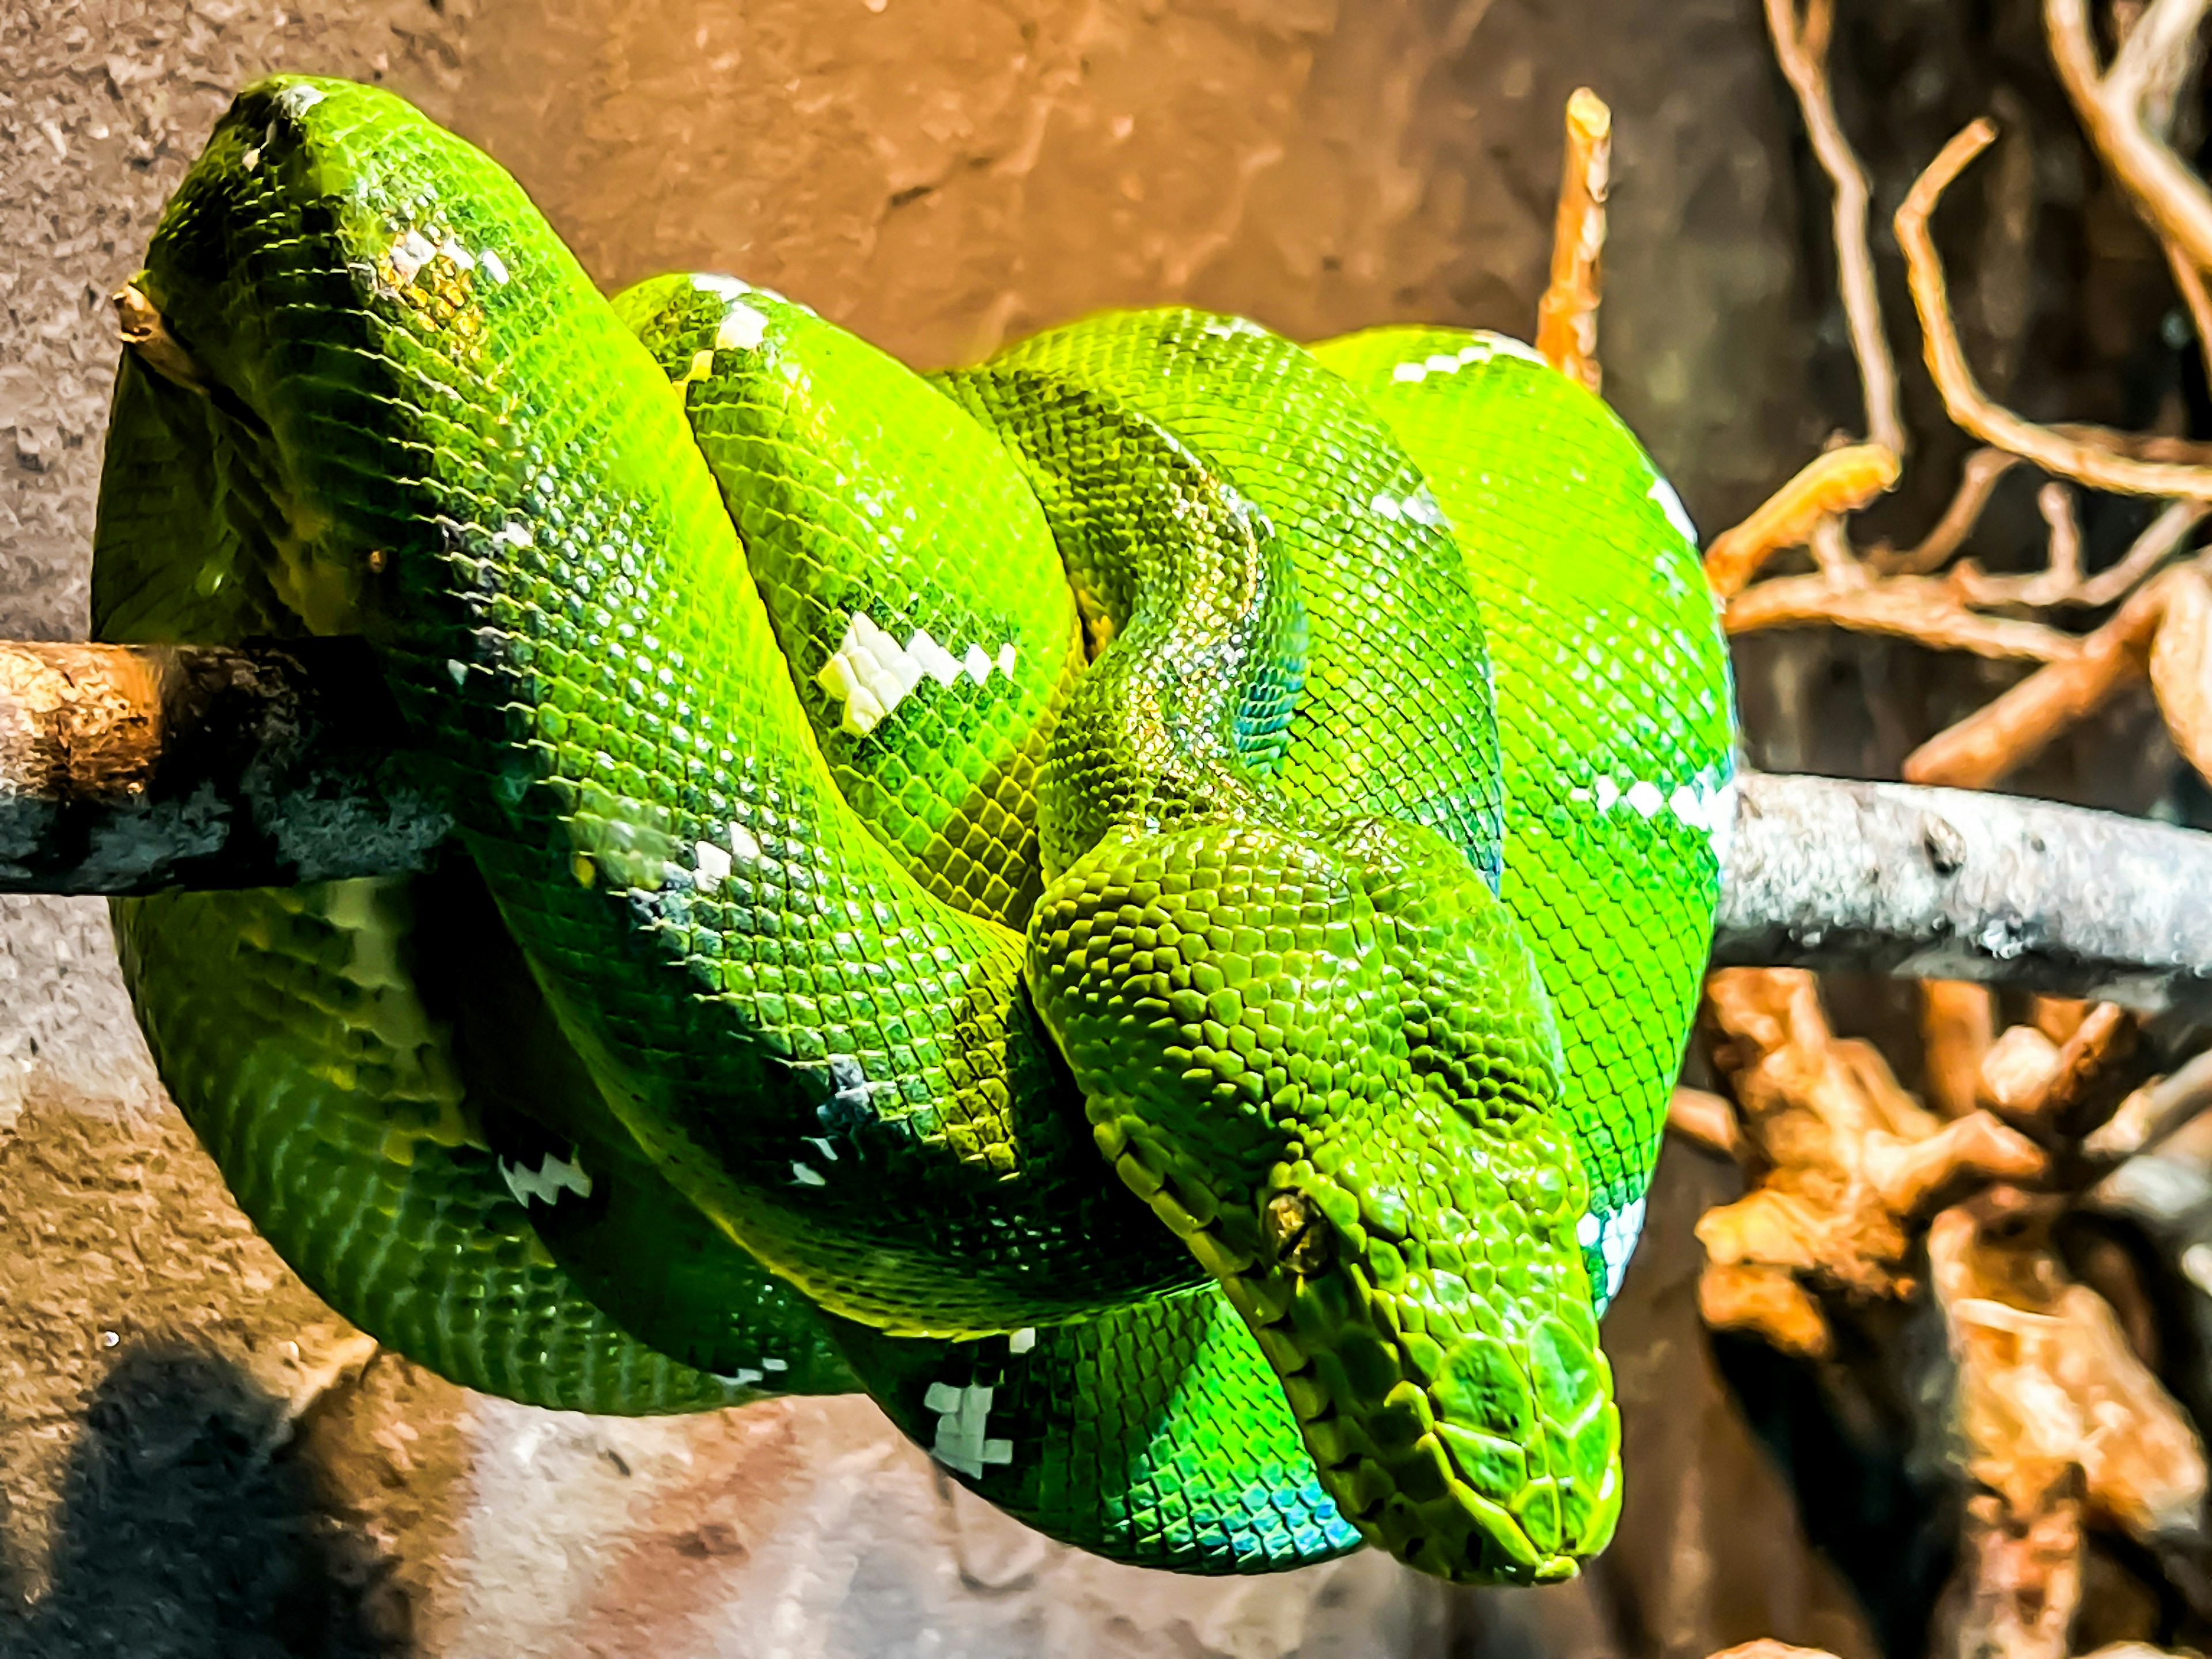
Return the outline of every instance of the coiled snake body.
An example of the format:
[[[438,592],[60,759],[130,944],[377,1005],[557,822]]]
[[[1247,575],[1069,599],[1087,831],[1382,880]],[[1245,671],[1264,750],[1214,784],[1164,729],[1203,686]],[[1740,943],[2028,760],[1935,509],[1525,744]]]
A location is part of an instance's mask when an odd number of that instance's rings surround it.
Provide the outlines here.
[[[288,77],[244,92],[169,204],[139,282],[171,349],[126,356],[116,390],[94,566],[95,632],[112,641],[366,635],[462,829],[428,876],[116,902],[126,974],[163,1078],[258,1225],[318,1292],[379,1339],[465,1385],[547,1406],[643,1413],[862,1387],[964,1483],[1049,1534],[1124,1560],[1199,1571],[1267,1571],[1373,1542],[1455,1579],[1550,1579],[1605,1543],[1620,1506],[1619,1424],[1595,1321],[1625,1267],[1711,929],[1732,760],[1726,658],[1680,507],[1601,403],[1499,336],[1389,327],[1305,350],[1245,320],[1176,309],[1096,317],[927,380],[792,303],[723,276],[666,276],[606,301],[504,173],[384,92]]]

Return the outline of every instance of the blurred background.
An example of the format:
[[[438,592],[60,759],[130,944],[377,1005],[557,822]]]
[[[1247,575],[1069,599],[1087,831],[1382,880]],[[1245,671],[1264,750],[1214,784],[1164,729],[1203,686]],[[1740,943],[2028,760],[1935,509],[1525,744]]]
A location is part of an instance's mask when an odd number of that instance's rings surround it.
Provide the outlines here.
[[[131,1655],[1696,1656],[1765,1636],[1860,1656],[2202,1644],[2212,1609],[2191,1408],[2212,1397],[2191,1251],[2209,1187],[2184,1138],[2166,1143],[2163,1209],[2075,1200],[2137,1147],[2122,1146],[2026,1219],[2051,1273],[2096,1288],[2156,1400],[2097,1394],[2099,1447],[2142,1437],[2164,1507],[2147,1521],[2063,1446],[2032,1491],[1962,1413],[1960,1295],[1931,1297],[1923,1203],[1868,1284],[1818,1262],[1798,1275],[1822,1328],[1701,1316],[1700,1217],[1772,1177],[1778,1159],[1726,1121],[1668,1139],[1644,1247],[1605,1328],[1625,1412],[1629,1496],[1618,1542],[1578,1582],[1537,1591],[1450,1591],[1370,1554],[1274,1580],[1197,1582],[1106,1566],[1043,1543],[940,1480],[865,1401],[794,1401],[702,1420],[611,1423],[469,1397],[345,1328],[256,1239],[156,1084],[119,988],[99,900],[0,899],[0,1655]],[[513,170],[605,286],[668,268],[723,269],[788,293],[921,367],[947,364],[1099,307],[1179,301],[1250,315],[1299,338],[1409,319],[1531,332],[1550,258],[1567,93],[1592,86],[1613,110],[1613,182],[1600,339],[1606,389],[1710,532],[1739,520],[1839,433],[1867,426],[1830,228],[1831,191],[1757,0],[0,0],[0,638],[80,638],[114,331],[105,295],[132,270],[162,202],[235,88],[275,68],[374,80],[410,97]],[[1851,533],[1908,546],[1945,512],[1970,451],[1924,376],[1889,213],[1946,139],[1978,114],[2002,128],[1939,222],[1964,343],[1988,392],[2032,417],[2212,438],[2198,346],[2162,250],[2081,134],[2030,0],[1840,0],[1824,50],[1835,109],[1872,181],[1875,265],[1911,453],[1900,484]],[[2022,661],[1931,648],[1911,632],[1796,626],[1738,641],[1747,758],[1767,769],[1893,778],[1915,748],[2022,677]],[[1954,1119],[2011,1086],[1981,1061],[2010,1025],[2073,1053],[2085,1012],[2012,997],[1967,1006],[1966,1073],[1915,986],[1838,978],[1820,987],[1834,1031],[1868,1039],[1896,1084]],[[2204,824],[2212,805],[2147,685],[2127,683],[2005,777],[2018,791]],[[1994,573],[2040,568],[2057,510],[2024,466],[1997,481],[1965,550]],[[1757,1127],[1745,1001],[1799,993],[1767,981],[1707,1018],[1689,1079]],[[2086,491],[2061,503],[2090,572],[2119,560],[2158,504]],[[2190,31],[2157,118],[2185,157],[2205,128]],[[2121,1083],[2174,1071],[2193,1044],[2157,1030]],[[1993,1636],[1972,1609],[2001,1591],[2045,1645]],[[2094,20],[2107,46],[2142,7]],[[1791,1042],[1827,1054],[1800,1008]],[[1784,551],[1776,580],[1815,568]]]

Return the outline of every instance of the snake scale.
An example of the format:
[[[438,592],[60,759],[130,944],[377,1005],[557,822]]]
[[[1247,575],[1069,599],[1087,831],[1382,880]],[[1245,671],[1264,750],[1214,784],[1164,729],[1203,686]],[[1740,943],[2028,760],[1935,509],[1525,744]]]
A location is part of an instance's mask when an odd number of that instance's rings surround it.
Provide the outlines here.
[[[1599,400],[1503,336],[1395,325],[1304,349],[1248,320],[1177,307],[1096,316],[926,378],[782,297],[722,276],[667,276],[605,299],[503,171],[386,92],[287,76],[241,93],[167,206],[135,288],[161,327],[119,369],[93,568],[97,638],[211,643],[347,633],[368,641],[458,833],[428,874],[270,890],[173,892],[114,902],[126,979],[163,1079],[260,1231],[334,1309],[444,1376],[518,1401],[605,1413],[689,1412],[790,1393],[866,1390],[956,1479],[1050,1535],[1121,1560],[1194,1572],[1267,1571],[1374,1544],[1454,1580],[1547,1581],[1605,1545],[1620,1505],[1619,1419],[1595,1322],[1626,1264],[1711,928],[1733,772],[1728,664],[1687,521],[1644,453]]]

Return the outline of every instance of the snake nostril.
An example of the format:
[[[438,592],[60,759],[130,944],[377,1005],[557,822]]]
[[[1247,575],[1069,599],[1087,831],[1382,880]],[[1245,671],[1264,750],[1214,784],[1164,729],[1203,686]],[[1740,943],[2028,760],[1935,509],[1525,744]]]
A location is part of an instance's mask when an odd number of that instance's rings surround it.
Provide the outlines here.
[[[1263,1232],[1270,1254],[1276,1263],[1308,1278],[1326,1270],[1334,1257],[1334,1231],[1321,1211],[1301,1193],[1282,1191],[1269,1200],[1263,1214]]]

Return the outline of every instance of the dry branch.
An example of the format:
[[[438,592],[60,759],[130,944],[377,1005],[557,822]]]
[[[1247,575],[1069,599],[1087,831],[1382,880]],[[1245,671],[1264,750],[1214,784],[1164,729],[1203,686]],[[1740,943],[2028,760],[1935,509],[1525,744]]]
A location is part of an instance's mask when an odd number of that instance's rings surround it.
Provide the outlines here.
[[[1837,1037],[1828,1026],[1812,975],[1790,969],[1735,969],[1715,973],[1708,982],[1708,1013],[1719,1030],[1713,1062],[1727,1076],[1741,1112],[1747,1163],[1757,1184],[1741,1200],[1707,1211],[1695,1230],[1709,1257],[1698,1294],[1705,1321],[1715,1327],[1756,1329],[1784,1350],[1815,1357],[1829,1351],[1828,1324],[1811,1291],[1824,1289],[1860,1298],[1905,1297],[1914,1286],[1906,1271],[1911,1216],[1961,1176],[2023,1178],[2042,1173],[2046,1157],[2033,1143],[1978,1109],[1948,1123],[1923,1109],[1902,1090],[1870,1044]]]
[[[1893,486],[1900,471],[1898,456],[1885,446],[1870,443],[1831,449],[1810,461],[1741,522],[1714,538],[1704,555],[1705,573],[1714,592],[1725,600],[1739,593],[1771,554],[1808,542],[1823,520],[1859,508]]]
[[[270,884],[409,871],[422,867],[450,823],[403,750],[399,720],[364,653],[349,641],[318,641],[258,651],[52,645],[0,646],[0,890],[89,893]],[[2174,1006],[2212,1009],[2212,837],[2146,821],[2016,799],[1813,778],[1751,775],[1741,778],[1713,958],[1717,965],[1792,965],[2018,985],[2152,1010]]]
[[[1803,19],[1797,14],[1797,0],[1765,0],[1765,13],[1778,60],[1799,102],[1813,149],[1834,188],[1833,229],[1840,289],[1851,343],[1863,381],[1869,440],[1899,457],[1907,447],[1905,429],[1899,410],[1897,374],[1882,327],[1877,288],[1867,231],[1869,195],[1865,173],[1838,122],[1828,86],[1825,63],[1831,27],[1830,0],[1813,0]]]
[[[2152,66],[2172,55],[2207,9],[2203,0],[2158,0],[2138,22],[2109,76],[2100,76],[2085,0],[2045,0],[2044,15],[2052,61],[2094,146],[2159,233],[2185,262],[2200,272],[2212,269],[2212,192],[2142,123],[2141,101]]]
[[[1923,333],[1926,362],[1953,421],[1984,442],[2021,455],[2050,472],[2095,488],[2121,493],[2212,500],[2212,467],[2138,460],[2125,453],[2123,435],[2078,426],[2069,434],[2030,422],[1986,398],[1966,362],[1950,312],[1947,283],[1927,222],[1944,191],[1967,164],[1995,139],[1995,126],[1984,118],[1968,125],[1949,142],[1920,176],[1895,216],[1894,228],[1907,260],[1910,283]]]
[[[398,757],[399,717],[365,652],[353,641],[315,641],[250,652],[197,647],[0,644],[0,890],[125,894],[178,885],[228,888],[396,872],[420,868],[451,828],[446,812],[408,775]]]
[[[1869,556],[1869,563],[1879,574],[1927,574],[1939,568],[1956,553],[1978,521],[1997,483],[2021,459],[2000,449],[1983,447],[1971,454],[1963,465],[1959,483],[1944,513],[1919,544],[1900,553],[1879,546]]]
[[[1825,573],[1809,576],[1774,578],[1748,587],[1729,602],[1723,617],[1729,635],[1816,623],[1910,639],[1935,649],[1966,651],[1990,658],[2051,662],[2071,660],[2081,649],[2075,637],[2038,623],[1978,613],[1967,608],[1972,588],[1955,575],[1942,577],[1896,576],[1850,586]]]
[[[1605,205],[1608,191],[1611,135],[1611,110],[1589,88],[1579,88],[1570,96],[1565,112],[1565,149],[1548,285],[1539,302],[1536,347],[1552,365],[1595,392],[1601,388],[1601,373],[1597,356],[1597,325],[1601,295],[1601,258],[1607,229]]]
[[[2192,578],[2185,568],[2169,570],[2136,591],[2112,618],[2078,643],[2076,651],[2050,664],[1915,750],[1903,763],[1902,774],[1910,783],[1985,788],[2039,751],[2058,732],[2077,722],[2147,671],[2154,644],[2176,586]]]

